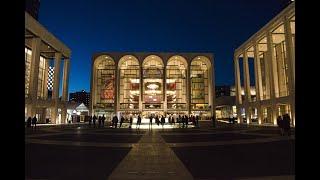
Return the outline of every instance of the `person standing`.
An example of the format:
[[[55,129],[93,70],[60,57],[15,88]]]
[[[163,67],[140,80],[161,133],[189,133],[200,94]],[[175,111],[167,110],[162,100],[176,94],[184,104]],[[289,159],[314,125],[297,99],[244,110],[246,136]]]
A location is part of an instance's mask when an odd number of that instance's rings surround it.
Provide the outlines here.
[[[141,119],[140,115],[139,114],[137,120],[137,124],[136,128],[140,129]]]
[[[114,123],[116,129],[117,127],[117,125],[118,121],[119,121],[117,116],[115,114],[114,119]]]
[[[36,129],[37,119],[35,115],[32,120],[32,124],[35,131]]]
[[[189,119],[187,115],[185,115],[185,123],[187,129],[188,127],[188,125]]]
[[[158,115],[157,115],[155,119],[156,122],[159,127],[159,125],[160,123]]]
[[[211,119],[212,119],[212,125],[214,129],[216,126],[216,119],[214,114]]]
[[[89,116],[89,127],[91,127],[92,116]]]
[[[31,127],[32,118],[29,116],[27,120],[27,128]]]
[[[196,119],[196,126],[199,127],[199,116],[197,114]]]
[[[124,121],[124,117],[122,115],[120,119],[120,124],[119,128],[121,128],[122,124]]]
[[[150,115],[149,120],[149,129],[152,129],[152,123],[153,117],[154,116]]]
[[[277,119],[277,124],[280,130],[280,135],[283,136],[283,127],[282,125],[283,123],[282,124],[283,120],[281,116],[278,116]]]
[[[290,135],[290,118],[289,114],[285,114],[283,117],[283,125],[284,133],[288,135],[289,137]]]
[[[129,128],[133,127],[132,126],[133,120],[132,116],[130,116],[129,123],[130,123]]]
[[[105,119],[104,113],[101,119],[102,121],[102,127],[104,127],[105,121],[106,117]]]
[[[93,123],[94,129],[96,127],[96,123],[97,117],[94,115],[92,119],[93,119]]]
[[[165,120],[164,116],[162,114],[161,121],[162,128],[164,128]]]

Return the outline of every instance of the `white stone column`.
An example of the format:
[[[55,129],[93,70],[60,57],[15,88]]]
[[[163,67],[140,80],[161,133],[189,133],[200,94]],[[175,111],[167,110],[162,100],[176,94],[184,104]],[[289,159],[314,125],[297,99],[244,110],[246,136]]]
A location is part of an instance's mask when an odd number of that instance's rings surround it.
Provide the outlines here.
[[[254,61],[255,75],[255,79],[256,97],[256,105],[257,103],[256,109],[257,107],[258,121],[260,125],[262,121],[261,105],[261,102],[260,102],[262,98],[262,84],[261,67],[259,53],[259,48],[257,43],[256,41],[253,47],[254,47]]]
[[[60,70],[61,58],[62,56],[60,52],[56,52],[55,54],[54,65],[54,79],[53,86],[52,99],[54,102],[54,106],[52,108],[52,123],[56,124],[58,116],[58,111],[59,95],[60,77]]]
[[[62,91],[62,101],[68,101],[68,86],[69,80],[70,64],[70,59],[66,58],[64,60],[63,78]]]
[[[166,82],[167,78],[166,78],[167,76],[166,71],[166,67],[164,67],[163,72],[164,73],[163,78],[163,80],[164,84],[163,82],[164,87],[163,88],[164,102],[164,108],[163,106],[164,111],[164,115],[168,114],[167,113],[167,93],[166,95],[167,88],[167,84]]]
[[[28,106],[27,111],[28,116],[34,117],[33,116],[35,115],[37,95],[38,87],[38,79],[39,69],[40,55],[40,51],[41,39],[37,37],[32,39],[32,49],[31,62],[30,75],[29,90],[29,94],[31,98],[31,105]]]
[[[237,57],[235,53],[234,58],[234,64],[235,80],[236,97],[236,98],[237,118],[239,123],[243,123],[243,120],[241,114],[240,107],[241,109],[240,104],[242,104],[241,89],[240,73],[239,62],[238,55]]]
[[[211,66],[210,70],[211,69],[210,75],[212,78],[210,82],[211,82],[211,86],[210,91],[212,92],[212,96],[210,96],[208,97],[212,100],[211,105],[213,114],[212,115],[216,117],[216,104],[215,106],[216,102],[215,104],[216,100],[215,102],[216,97],[215,92],[215,72],[214,63],[214,59],[212,59],[211,64],[212,62]]]
[[[140,76],[139,79],[140,77],[139,92],[139,110],[141,114],[143,110],[143,102],[142,104],[143,98],[142,99],[143,93],[143,69],[141,64],[139,67]],[[143,118],[142,115],[141,118]]]
[[[273,123],[276,124],[277,115],[276,98],[279,97],[278,75],[277,72],[277,65],[276,61],[274,57],[274,52],[272,36],[272,32],[269,31],[267,34],[267,43],[269,55],[268,56],[268,61],[270,64],[270,94],[271,104],[272,118]]]
[[[191,93],[192,84],[191,75],[191,60],[190,63],[188,63],[186,80],[187,84],[187,103],[188,113],[190,116],[192,108],[191,102],[192,104]]]
[[[44,93],[44,99],[47,100],[48,96],[48,79],[49,73],[48,75],[49,71],[49,59],[45,59],[45,72],[44,85],[43,89]]]
[[[293,122],[295,122],[295,56],[294,52],[295,52],[293,45],[292,37],[292,33],[290,23],[290,19],[287,18],[287,16],[284,20],[285,37],[286,47],[286,62],[288,66],[288,72],[287,70],[288,80],[288,86],[289,90],[290,102],[291,114]]]
[[[247,122],[248,125],[251,121],[251,112],[249,106],[250,101],[251,103],[251,94],[249,70],[249,66],[247,53],[246,49],[243,53],[243,60],[244,78],[244,88],[246,100],[244,106],[245,104],[245,110]]]

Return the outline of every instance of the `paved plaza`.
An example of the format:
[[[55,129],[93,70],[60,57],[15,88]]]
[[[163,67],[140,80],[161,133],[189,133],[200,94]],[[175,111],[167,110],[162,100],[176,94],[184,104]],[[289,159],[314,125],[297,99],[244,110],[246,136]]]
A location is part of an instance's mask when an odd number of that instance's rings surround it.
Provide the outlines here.
[[[125,128],[112,129],[108,127],[100,128],[89,127],[85,124],[54,126],[41,126],[36,131],[26,128],[25,139],[25,171],[26,179],[136,179],[294,179],[295,169],[295,146],[294,129],[290,136],[280,136],[277,128],[272,127],[242,126],[235,124],[220,124],[215,128],[210,127],[210,122],[201,122],[201,128],[190,127],[186,128],[156,128],[152,130],[146,129],[135,130],[136,128],[131,129]]]

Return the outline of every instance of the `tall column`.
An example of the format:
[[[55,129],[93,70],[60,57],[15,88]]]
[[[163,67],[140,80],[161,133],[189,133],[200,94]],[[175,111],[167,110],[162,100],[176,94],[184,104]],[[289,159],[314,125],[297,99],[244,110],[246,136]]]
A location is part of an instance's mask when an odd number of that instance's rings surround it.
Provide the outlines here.
[[[63,77],[62,92],[62,101],[68,101],[68,87],[69,79],[70,63],[70,59],[65,58],[64,61]]]
[[[47,100],[48,96],[48,77],[49,73],[48,75],[49,71],[49,59],[45,59],[45,73],[44,84],[43,89],[44,95],[44,99]]]
[[[35,108],[37,98],[38,84],[39,65],[40,59],[40,49],[41,39],[37,37],[32,39],[32,49],[31,62],[30,77],[29,90],[29,94],[31,98],[31,105],[28,106],[27,111],[28,116],[30,115],[32,118],[35,114],[36,106]]]
[[[164,115],[168,114],[167,113],[167,98],[166,91],[167,89],[166,84],[167,86],[166,82],[167,78],[165,77],[167,76],[166,72],[166,68],[164,66],[163,73],[164,73],[163,78],[163,83],[164,87],[163,88],[164,102],[164,108],[163,106],[164,111]]]
[[[278,81],[277,66],[276,61],[274,57],[274,52],[272,36],[272,32],[268,31],[267,34],[267,43],[269,55],[268,56],[268,61],[270,64],[270,87],[270,96],[271,102],[272,120],[274,124],[276,124],[277,112],[276,98],[279,97],[279,90]]]
[[[142,114],[143,108],[142,98],[143,94],[143,72],[142,65],[138,67],[141,69],[139,69],[140,73],[140,78],[139,93],[139,110]]]
[[[58,112],[59,94],[60,76],[60,70],[61,58],[62,56],[60,52],[56,52],[55,54],[54,65],[54,78],[53,87],[52,98],[54,102],[54,106],[52,108],[52,123],[56,124],[58,116]]]
[[[239,62],[238,56],[234,55],[234,61],[235,81],[236,97],[236,102],[237,114],[237,118],[239,123],[242,123],[243,121],[242,116],[241,118],[240,104],[242,104],[241,89],[240,73]]]
[[[258,121],[260,125],[262,121],[261,105],[261,101],[262,89],[262,84],[261,67],[259,53],[259,48],[257,42],[255,42],[254,47],[254,62],[255,74],[255,78],[256,96],[256,105],[257,103],[256,109],[257,107]]]
[[[212,114],[215,118],[216,116],[216,106],[215,104],[216,100],[215,102],[216,97],[215,92],[215,72],[214,63],[214,59],[212,59],[212,65],[210,69],[211,69],[210,75],[212,78],[210,82],[211,82],[211,86],[210,91],[212,92],[212,96],[210,98],[210,96],[208,97],[212,100],[211,105],[213,114]]]
[[[294,52],[295,52],[293,45],[292,37],[292,33],[290,23],[290,19],[289,19],[286,17],[284,21],[285,36],[286,48],[286,62],[288,66],[287,77],[288,75],[288,84],[289,90],[290,102],[291,114],[293,122],[295,122],[295,56]]]
[[[250,84],[249,67],[248,62],[248,58],[246,50],[243,53],[243,60],[244,78],[244,88],[246,100],[244,106],[245,104],[245,110],[247,122],[247,124],[250,123],[251,119],[251,112],[249,106],[249,102],[251,102],[251,97]]]
[[[188,64],[187,70],[187,74],[186,81],[188,82],[187,87],[187,101],[188,113],[191,114],[192,107],[192,103],[191,105],[192,101],[191,96],[192,96],[191,91],[192,86],[191,73],[192,75],[191,68],[191,63],[193,61],[189,61],[191,62]]]
[[[67,108],[64,104],[64,107],[61,108],[61,123],[63,124],[67,123],[67,118],[66,120],[67,116]]]

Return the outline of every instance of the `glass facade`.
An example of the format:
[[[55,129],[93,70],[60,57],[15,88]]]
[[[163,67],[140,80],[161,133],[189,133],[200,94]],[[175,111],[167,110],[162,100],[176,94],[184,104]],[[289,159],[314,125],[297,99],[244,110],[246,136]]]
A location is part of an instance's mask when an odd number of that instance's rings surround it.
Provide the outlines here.
[[[108,55],[101,55],[94,59],[91,90],[92,95],[91,100],[91,110],[92,114],[110,116],[116,115],[126,117],[133,116],[134,120],[139,113],[144,119],[152,115],[179,115],[193,114],[203,116],[208,116],[212,115],[212,105],[214,101],[210,99],[210,88],[212,91],[212,82],[211,60],[204,56],[189,57],[184,55],[169,55],[165,53],[153,54],[149,55],[144,53],[130,54],[125,54],[119,57],[119,53],[108,53]]]
[[[29,89],[30,79],[31,63],[31,59],[32,51],[30,49],[26,48],[25,49],[25,97],[28,97],[29,95]]]
[[[187,64],[186,60],[182,57],[181,56],[177,56],[168,60],[166,71],[166,86],[167,106],[168,110],[187,110],[187,106],[186,101],[187,97],[186,88],[186,82]]]
[[[119,65],[120,71],[120,89],[119,93],[120,97],[120,109],[139,109],[140,84],[140,74],[139,61],[131,56],[127,57],[123,57],[120,61]]]
[[[208,64],[203,61],[200,59],[196,59],[192,61],[191,66],[191,72],[190,76],[191,80],[191,109],[194,110],[203,110],[208,109],[209,102],[208,91],[208,79],[209,77]]]
[[[147,57],[146,57],[143,63],[143,85],[142,89],[143,95],[143,109],[163,109],[164,95],[163,97],[164,87],[164,67],[163,62],[161,58],[157,56],[149,56]]]
[[[95,106],[101,108],[110,109],[114,108],[115,96],[115,63],[112,59],[108,58],[107,59],[103,59],[98,62],[96,66],[95,73],[96,77],[95,78],[96,85],[95,98]]]

